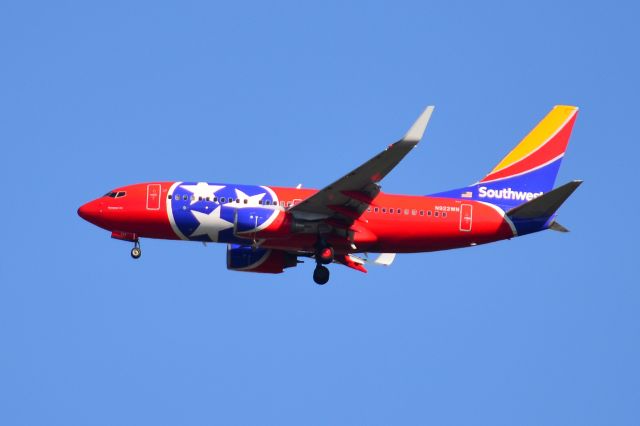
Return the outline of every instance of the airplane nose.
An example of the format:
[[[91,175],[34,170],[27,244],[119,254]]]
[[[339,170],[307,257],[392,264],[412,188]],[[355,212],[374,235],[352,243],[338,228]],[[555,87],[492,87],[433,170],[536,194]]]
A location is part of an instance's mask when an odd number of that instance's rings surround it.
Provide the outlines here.
[[[85,220],[89,222],[94,223],[101,213],[101,210],[96,201],[91,201],[81,206],[77,211],[78,215]]]

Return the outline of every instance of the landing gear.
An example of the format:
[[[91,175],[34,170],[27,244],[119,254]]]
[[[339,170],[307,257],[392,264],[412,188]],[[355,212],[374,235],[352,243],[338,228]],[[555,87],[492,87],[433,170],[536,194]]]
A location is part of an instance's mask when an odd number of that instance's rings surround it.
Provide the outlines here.
[[[330,273],[328,268],[319,264],[318,264],[315,269],[313,275],[313,279],[315,283],[319,285],[323,285],[327,283],[329,281]]]
[[[142,254],[140,246],[139,241],[136,240],[134,243],[134,247],[131,251],[131,256],[133,259],[137,259],[140,258],[141,254]]]
[[[316,255],[316,259],[317,263],[325,265],[332,263],[334,259],[334,251],[332,247],[328,246],[327,246],[317,250]]]
[[[315,258],[316,262],[320,265],[326,265],[332,263],[334,259],[334,249],[318,234],[318,238],[315,244]]]
[[[315,246],[315,260],[317,265],[314,271],[313,276],[314,282],[320,285],[324,285],[328,282],[330,274],[329,270],[326,266],[334,261],[334,249],[322,239],[319,234],[318,240]]]

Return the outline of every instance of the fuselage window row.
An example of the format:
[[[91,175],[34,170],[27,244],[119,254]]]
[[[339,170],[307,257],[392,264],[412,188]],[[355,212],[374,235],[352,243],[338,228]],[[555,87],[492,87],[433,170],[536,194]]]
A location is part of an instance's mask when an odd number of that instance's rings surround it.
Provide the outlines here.
[[[433,212],[430,210],[424,211],[426,210],[408,209],[377,207],[368,207],[366,211],[369,213],[379,213],[400,214],[416,216],[431,216],[444,218],[447,216],[446,212]],[[224,203],[239,203],[248,204],[248,199],[237,199],[222,197],[202,197],[198,197],[198,201],[210,201]],[[280,201],[280,203],[273,201],[273,206],[290,207],[293,205],[293,201]],[[105,195],[114,198],[122,197],[126,195],[126,192],[111,192]],[[268,200],[261,200],[257,202],[260,205],[272,205],[272,201]],[[190,199],[195,202],[195,195],[188,196],[183,194],[182,199],[186,201]],[[168,200],[173,198],[171,194],[167,196]],[[180,199],[179,194],[176,199]]]
[[[429,210],[425,211],[426,210],[408,209],[404,209],[404,215],[408,215],[415,216],[417,215],[422,216],[426,216],[443,217],[443,218],[447,216],[446,212],[442,212],[441,216],[440,216],[439,212],[433,212]],[[367,208],[367,213],[388,213],[392,214],[396,213],[399,214],[403,214],[403,210],[401,209],[390,208],[388,209],[384,207],[371,207]]]
[[[235,198],[237,199],[222,197],[205,197],[199,196],[197,201],[204,201],[211,202],[209,201],[224,203],[232,203],[234,202],[238,204],[242,203],[246,204],[250,203],[248,199],[243,199]],[[258,201],[258,205],[269,205],[285,207],[291,207],[294,203],[291,201],[279,201],[281,202],[266,200],[262,200]],[[184,196],[177,195],[175,199],[179,200],[181,199],[185,201],[189,200],[194,201],[196,200],[195,195],[182,195]],[[126,192],[117,193],[113,192],[105,195],[114,198],[120,197],[126,195]],[[167,197],[169,200],[173,199],[173,195],[171,194],[167,195]]]

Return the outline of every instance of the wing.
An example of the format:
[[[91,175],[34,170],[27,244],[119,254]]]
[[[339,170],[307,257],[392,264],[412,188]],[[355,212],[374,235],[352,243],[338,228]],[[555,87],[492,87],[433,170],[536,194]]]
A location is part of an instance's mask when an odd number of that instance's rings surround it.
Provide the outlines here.
[[[391,145],[379,154],[346,175],[289,209],[294,216],[307,220],[317,220],[335,218],[350,223],[357,219],[367,208],[380,191],[379,183],[419,142],[422,138],[434,108],[430,106],[425,109],[402,139]]]

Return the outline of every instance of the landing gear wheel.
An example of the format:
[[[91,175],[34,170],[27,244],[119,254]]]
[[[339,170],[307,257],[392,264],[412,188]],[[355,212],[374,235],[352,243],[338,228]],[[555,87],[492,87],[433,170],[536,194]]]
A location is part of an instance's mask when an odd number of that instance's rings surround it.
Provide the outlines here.
[[[131,251],[131,256],[133,259],[137,259],[140,258],[141,254],[141,249],[138,247],[134,247]]]
[[[134,247],[131,251],[131,256],[133,259],[137,259],[140,258],[141,254],[142,254],[140,246],[139,240],[136,239],[134,242]]]
[[[332,263],[334,259],[334,251],[332,247],[328,246],[327,247],[323,247],[317,250],[316,256],[316,260],[318,264],[326,265]]]
[[[320,265],[318,265],[315,269],[313,275],[314,282],[319,285],[323,285],[327,283],[329,280],[330,274],[329,269],[324,266]]]

